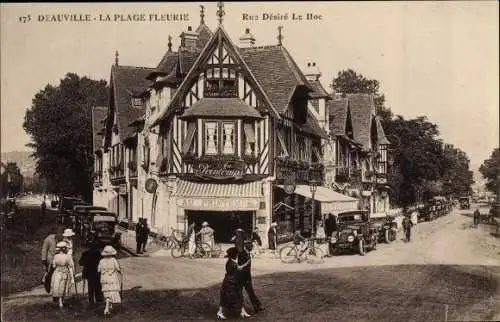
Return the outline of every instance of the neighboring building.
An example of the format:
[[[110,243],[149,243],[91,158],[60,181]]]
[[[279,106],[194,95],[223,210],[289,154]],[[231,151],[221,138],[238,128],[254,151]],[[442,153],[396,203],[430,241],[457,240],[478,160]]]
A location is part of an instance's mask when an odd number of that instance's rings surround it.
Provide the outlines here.
[[[388,165],[387,148],[390,143],[386,137],[379,118],[376,114],[373,95],[367,94],[335,94],[326,103],[329,122],[329,139],[325,145],[325,182],[327,186],[337,191],[359,198],[361,209],[368,209],[372,212],[386,212],[390,207],[389,202],[387,178],[387,169]]]
[[[105,123],[108,107],[97,106],[92,108],[92,124],[93,142],[94,164],[94,170],[92,175],[93,181],[93,198],[92,200],[94,205],[108,207],[108,203],[107,190],[109,186],[109,181],[104,185],[103,183],[104,177],[108,178],[108,170],[106,154],[104,152],[103,145],[105,129]]]

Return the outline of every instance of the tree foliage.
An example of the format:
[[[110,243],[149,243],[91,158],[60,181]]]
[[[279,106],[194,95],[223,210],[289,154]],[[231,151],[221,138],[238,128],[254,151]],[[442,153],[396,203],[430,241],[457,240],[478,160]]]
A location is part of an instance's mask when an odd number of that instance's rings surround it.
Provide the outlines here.
[[[392,187],[390,194],[392,200],[403,206],[438,195],[461,195],[471,192],[472,178],[472,173],[469,169],[469,161],[465,153],[449,145],[445,145],[440,138],[438,126],[429,121],[425,116],[407,120],[400,115],[395,116],[389,108],[385,106],[385,95],[379,92],[380,85],[379,81],[367,78],[351,69],[339,71],[337,76],[332,82],[331,88],[338,93],[366,93],[373,94],[377,113],[382,119],[382,123],[387,137],[392,143],[390,154],[394,162],[388,173],[388,180]]]
[[[21,191],[23,183],[23,177],[17,164],[13,162],[9,162],[5,164],[5,165],[0,176],[0,182],[1,188],[0,186],[1,197],[14,196],[18,194]]]
[[[486,184],[486,188],[490,191],[494,193],[498,193],[499,189],[500,171],[500,148],[495,148],[492,153],[488,159],[484,160],[483,164],[480,166],[479,170],[483,177],[487,180]]]
[[[81,194],[89,198],[91,191],[91,175],[93,167],[92,138],[92,132],[91,115],[93,106],[108,104],[108,89],[104,80],[97,81],[84,77],[80,77],[73,73],[68,73],[58,86],[47,85],[44,89],[38,92],[33,99],[31,108],[26,111],[25,120],[23,126],[25,130],[31,137],[32,141],[29,145],[34,149],[34,156],[37,160],[36,171],[40,176],[46,179],[50,190],[55,193],[66,194]]]

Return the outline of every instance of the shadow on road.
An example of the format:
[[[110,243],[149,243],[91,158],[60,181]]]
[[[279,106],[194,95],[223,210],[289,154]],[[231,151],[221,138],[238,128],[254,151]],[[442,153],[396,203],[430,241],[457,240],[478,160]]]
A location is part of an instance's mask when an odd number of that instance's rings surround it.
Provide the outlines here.
[[[409,265],[390,266],[327,269],[314,271],[290,273],[277,273],[255,277],[253,283],[258,295],[265,305],[266,310],[258,315],[258,320],[267,321],[275,320],[396,321],[417,321],[444,320],[446,304],[448,320],[457,320],[466,316],[470,319],[481,320],[493,319],[496,307],[492,304],[498,295],[500,269],[477,266]],[[151,321],[214,320],[218,305],[220,283],[206,288],[190,289],[177,289],[153,291],[143,290],[138,286],[123,293],[124,304],[112,319],[119,321]],[[88,309],[83,301],[74,301],[61,312],[48,297],[42,301],[38,298],[33,297],[20,300],[25,305],[12,303],[4,304],[3,313],[4,320],[13,321],[17,320],[38,321],[75,320],[96,321],[102,320],[102,309]],[[474,306],[474,313],[470,312]]]

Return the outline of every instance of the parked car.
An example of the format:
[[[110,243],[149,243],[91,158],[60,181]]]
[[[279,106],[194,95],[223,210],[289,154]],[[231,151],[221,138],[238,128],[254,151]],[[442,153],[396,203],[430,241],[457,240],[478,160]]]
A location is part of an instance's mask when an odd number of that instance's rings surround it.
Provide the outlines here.
[[[81,236],[81,232],[83,231],[83,226],[85,222],[86,224],[86,218],[88,215],[90,210],[95,210],[106,211],[107,209],[108,208],[98,206],[86,205],[75,205],[74,208],[72,217],[73,223],[73,229],[77,235],[77,236]]]
[[[365,255],[368,250],[375,250],[376,248],[378,237],[377,228],[370,226],[370,215],[368,211],[364,210],[341,212],[336,216],[337,230],[332,236],[330,241],[334,255],[335,254],[345,250],[355,250],[361,255]]]
[[[71,217],[73,214],[73,207],[76,205],[89,205],[85,201],[80,198],[72,197],[63,197],[60,202],[59,205],[59,212],[57,218],[58,223],[68,225],[73,222],[69,220],[71,219]]]
[[[470,209],[470,197],[460,197],[459,199],[460,209]]]
[[[107,245],[111,245],[117,249],[121,248],[121,234],[116,231],[117,217],[116,213],[99,210],[89,210],[86,219],[86,223],[84,223],[82,231],[82,239],[84,244],[97,243],[101,248]]]
[[[418,216],[419,222],[424,221],[430,221],[434,220],[437,216],[436,210],[436,206],[432,203],[426,203],[423,207],[418,210]]]
[[[378,238],[378,242],[390,243],[396,239],[397,233],[397,224],[392,216],[390,216],[385,213],[375,213],[370,215],[370,227],[377,229]]]

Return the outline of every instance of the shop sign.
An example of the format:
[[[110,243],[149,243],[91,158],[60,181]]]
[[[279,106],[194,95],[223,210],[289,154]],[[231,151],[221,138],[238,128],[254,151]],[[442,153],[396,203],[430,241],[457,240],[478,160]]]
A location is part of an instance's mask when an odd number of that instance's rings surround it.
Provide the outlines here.
[[[198,210],[212,210],[216,211],[233,210],[237,211],[242,210],[258,210],[260,205],[260,200],[257,198],[177,198],[177,206],[185,209]]]
[[[195,176],[203,179],[220,180],[234,179],[235,180],[241,179],[245,174],[245,165],[244,161],[227,161],[215,160],[207,161],[202,160],[193,162],[193,171]]]

